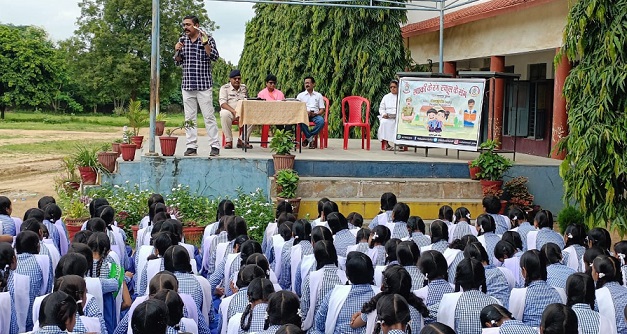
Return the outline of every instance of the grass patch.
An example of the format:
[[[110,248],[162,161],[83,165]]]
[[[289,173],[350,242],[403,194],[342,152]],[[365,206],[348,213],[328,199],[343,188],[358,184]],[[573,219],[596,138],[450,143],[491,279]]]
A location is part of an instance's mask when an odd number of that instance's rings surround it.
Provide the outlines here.
[[[126,117],[122,116],[97,114],[85,115],[70,115],[34,112],[5,112],[5,120],[0,120],[0,129],[31,130],[83,131],[92,132],[107,132],[120,131],[123,126],[128,125],[128,121]],[[183,113],[177,113],[175,114],[167,114],[166,119],[166,127],[174,127],[184,123],[184,117]],[[204,120],[200,112],[197,122],[199,128],[204,128]],[[219,112],[213,114],[216,116],[218,127],[220,127]]]
[[[4,145],[0,146],[0,154],[49,154],[68,155],[76,151],[75,145],[80,144],[84,144],[85,140],[63,140],[59,141],[50,141],[33,143],[15,144]],[[111,141],[95,140],[85,144],[89,147],[101,147],[106,144],[110,144]]]

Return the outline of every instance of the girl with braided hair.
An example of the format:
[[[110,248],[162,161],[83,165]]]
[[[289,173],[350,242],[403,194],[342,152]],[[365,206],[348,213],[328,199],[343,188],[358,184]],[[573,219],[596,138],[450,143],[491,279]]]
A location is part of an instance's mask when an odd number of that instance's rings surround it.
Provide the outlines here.
[[[275,268],[279,282],[283,289],[289,290],[292,289],[292,283],[295,278],[295,270],[303,255],[313,254],[313,248],[310,242],[311,226],[307,220],[298,220],[293,223],[291,231],[292,235],[291,241],[286,242],[283,246],[281,257],[281,268]],[[292,261],[292,253],[295,257]]]
[[[488,255],[485,249],[479,242],[469,244],[465,247],[464,252],[465,258],[471,258],[479,261],[483,264],[485,271],[487,291],[487,295],[497,298],[503,306],[507,308],[511,289],[515,287],[515,279],[510,270],[504,267],[496,267],[493,265],[488,264]]]
[[[424,323],[424,318],[429,316],[429,311],[423,300],[415,295],[411,289],[412,285],[410,274],[401,266],[395,265],[386,269],[383,273],[383,282],[381,288],[381,292],[376,295],[362,306],[361,311],[353,315],[353,321],[351,325],[352,328],[358,328],[367,325],[366,332],[370,333],[375,326],[377,314],[376,309],[379,301],[383,296],[397,294],[406,299],[410,306],[409,311],[411,315],[411,328],[417,331],[421,329]]]
[[[373,218],[368,227],[372,230],[375,226],[381,225],[392,222],[392,211],[394,207],[397,203],[397,199],[394,193],[387,192],[382,194],[380,200],[381,207],[380,208],[380,212],[377,216]]]
[[[159,272],[164,271],[164,261],[163,257],[168,248],[173,245],[173,241],[169,232],[159,232],[153,240],[153,252],[147,259],[146,264],[142,269],[138,287],[136,289],[139,296],[147,294],[147,286],[149,281]]]
[[[254,278],[248,286],[247,294],[249,302],[241,316],[239,323],[237,320],[238,316],[236,315],[233,319],[229,320],[229,327],[228,334],[255,332],[263,331],[268,302],[270,295],[275,292],[274,287],[271,281],[265,278]],[[233,323],[239,327],[232,331]]]
[[[523,254],[520,260],[521,273],[525,280],[525,288],[512,289],[509,302],[509,309],[516,319],[520,320],[526,324],[535,327],[539,326],[543,310],[551,303],[566,303],[566,296],[563,289],[550,286],[547,282],[547,265],[548,261],[545,254],[537,250],[529,250]]]
[[[627,305],[627,289],[621,285],[622,281],[622,274],[620,268],[620,264],[619,260],[610,256],[602,255],[594,259],[592,265],[592,277],[596,283],[596,295],[599,313],[605,316],[616,323],[618,333],[627,333],[627,325],[623,314],[624,310]]]
[[[153,299],[160,300],[165,303],[168,309],[168,314],[166,323],[167,325],[166,334],[177,334],[186,332],[193,334],[198,334],[198,327],[194,320],[184,317],[184,305],[183,301],[177,292],[169,289],[162,289],[150,298]]]
[[[429,311],[429,316],[425,318],[425,324],[434,323],[437,319],[439,304],[444,294],[454,292],[454,285],[448,282],[447,262],[442,253],[434,250],[429,250],[421,254],[418,265],[425,279],[426,286],[414,291],[417,296],[423,299]]]
[[[64,292],[60,291],[56,291],[43,299],[39,313],[39,319],[40,329],[35,331],[34,334],[60,334],[73,331],[76,323],[76,313],[78,308],[76,302],[71,296]]]
[[[417,290],[423,287],[425,278],[421,271],[417,266],[420,256],[420,251],[417,245],[413,241],[409,240],[407,241],[403,241],[397,245],[396,250],[396,256],[398,263],[402,266],[408,271],[412,278],[412,290]]]
[[[298,298],[293,292],[282,290],[271,294],[268,300],[267,313],[263,331],[258,332],[258,334],[275,334],[282,325],[291,324],[301,327],[301,317],[299,313],[299,302]]]
[[[411,309],[407,300],[402,296],[398,294],[390,294],[381,297],[378,301],[376,307],[377,311],[376,324],[373,333],[378,334],[382,333],[387,334],[411,334],[412,332],[410,323],[411,317]]]
[[[62,256],[67,252],[68,241],[66,233],[65,235],[65,230],[56,226],[55,222],[60,221],[62,214],[62,210],[57,204],[52,203],[47,205],[44,209],[44,219],[42,222],[47,228],[49,232],[49,238]]]
[[[372,260],[374,266],[380,266],[385,265],[386,256],[385,255],[385,244],[390,240],[391,236],[391,232],[389,228],[382,224],[380,225],[376,225],[371,231],[369,242],[370,249],[368,253]]]
[[[308,255],[303,255],[296,269],[295,277],[293,287],[294,285],[294,291],[300,298],[302,295],[302,291],[304,279],[309,275],[309,273],[315,270],[317,266],[315,257],[313,253],[313,246],[315,246],[316,242],[326,240],[333,241],[333,237],[332,233],[330,229],[324,226],[319,225],[312,228],[311,233],[311,239],[312,253]]]
[[[115,225],[115,211],[110,205],[106,205],[96,208],[96,216],[104,220],[107,228],[106,233],[110,240],[110,250],[115,253],[110,254],[117,264],[124,268],[130,268],[130,262],[128,258],[128,254],[126,252],[126,245],[124,240],[123,231]]]
[[[615,320],[612,320],[596,311],[595,312],[596,296],[595,285],[591,276],[583,273],[576,273],[567,278],[566,288],[567,300],[566,305],[571,307],[576,314],[579,321],[579,333],[584,334],[611,333],[617,333]]]
[[[76,301],[77,308],[76,313],[76,323],[73,331],[77,333],[102,333],[106,334],[106,328],[101,328],[100,318],[97,316],[90,316],[86,314],[84,309],[87,303],[87,294],[86,283],[82,276],[74,275],[66,275],[55,280],[54,291],[61,291],[66,293]],[[33,310],[34,316],[39,313],[40,306],[36,301]]]
[[[98,278],[100,283],[101,289],[103,312],[108,333],[112,333],[116,326],[119,312],[116,303],[116,298],[119,293],[124,294],[121,289],[126,287],[123,283],[123,274],[121,269],[110,255],[110,240],[106,233],[98,232],[92,234],[88,241],[88,245],[92,251],[93,260],[92,267],[88,274],[89,277]],[[94,296],[98,296],[98,292],[93,292]],[[92,291],[91,284],[87,288]]]
[[[569,224],[564,232],[565,247],[563,251],[564,264],[565,264],[577,272],[584,272],[582,259],[586,249],[586,225],[582,224]]]
[[[566,287],[566,281],[568,277],[576,272],[576,271],[563,263],[563,254],[559,246],[551,242],[542,245],[541,252],[544,253],[547,259],[547,280],[548,284],[554,287],[565,289]]]
[[[455,210],[454,217],[454,224],[450,226],[449,237],[449,243],[452,243],[454,240],[459,239],[464,236],[470,234],[477,236],[478,232],[475,226],[471,226],[471,216],[470,211],[464,207],[460,207]]]
[[[15,311],[11,296],[14,292],[9,289],[9,283],[13,278],[12,272],[17,268],[17,259],[13,249],[9,243],[0,242],[0,332],[5,333],[9,333],[11,323],[17,322],[14,315]]]
[[[437,320],[442,323],[452,328],[458,333],[480,333],[482,327],[479,315],[481,311],[485,306],[493,304],[500,304],[496,298],[487,295],[486,279],[484,266],[477,260],[470,258],[465,258],[458,264],[455,282],[455,293],[445,294],[442,299],[438,311]],[[459,291],[463,288],[463,292]]]

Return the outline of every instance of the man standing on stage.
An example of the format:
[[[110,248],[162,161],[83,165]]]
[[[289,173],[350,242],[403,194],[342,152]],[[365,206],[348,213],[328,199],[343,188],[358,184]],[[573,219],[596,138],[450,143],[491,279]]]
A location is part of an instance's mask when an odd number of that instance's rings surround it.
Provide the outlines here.
[[[197,115],[197,105],[199,105],[202,112],[211,149],[210,156],[219,156],[219,150],[218,129],[214,111],[212,96],[212,61],[217,61],[219,56],[215,40],[205,32],[199,29],[199,21],[196,16],[188,15],[183,19],[183,26],[186,37],[181,37],[175,47],[177,54],[174,59],[183,66],[182,94],[185,116],[185,120],[192,120],[196,125]],[[197,156],[197,127],[193,128],[186,128],[186,147],[185,156]]]

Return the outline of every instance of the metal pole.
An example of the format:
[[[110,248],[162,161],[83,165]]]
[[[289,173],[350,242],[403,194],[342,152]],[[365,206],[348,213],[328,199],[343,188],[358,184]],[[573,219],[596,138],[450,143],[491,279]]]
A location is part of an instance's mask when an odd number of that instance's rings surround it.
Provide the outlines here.
[[[155,150],[155,129],[157,108],[159,80],[159,34],[159,0],[152,0],[152,26],[151,49],[151,66],[150,89],[150,115],[149,138],[149,151],[146,155],[156,155]]]
[[[443,65],[444,57],[443,53],[444,27],[444,1],[443,1],[441,2],[440,3],[440,7],[439,14],[440,12],[439,21],[439,73],[443,73]]]

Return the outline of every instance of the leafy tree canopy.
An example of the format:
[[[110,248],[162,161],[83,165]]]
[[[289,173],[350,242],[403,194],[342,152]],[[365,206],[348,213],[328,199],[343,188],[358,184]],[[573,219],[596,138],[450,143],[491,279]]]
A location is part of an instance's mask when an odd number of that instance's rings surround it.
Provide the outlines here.
[[[580,0],[572,3],[564,36],[564,46],[561,50],[575,65],[565,82],[564,93],[567,101],[569,134],[560,144],[559,148],[567,150],[567,155],[559,170],[564,181],[566,201],[578,203],[589,226],[610,226],[623,235],[627,230],[627,130],[627,96],[626,92],[627,68],[627,0]]]
[[[409,59],[404,47],[399,24],[406,22],[406,12],[402,10],[382,10],[266,4],[255,4],[255,18],[247,24],[244,49],[240,61],[240,67],[246,84],[251,92],[260,91],[265,87],[264,79],[268,73],[276,74],[279,82],[278,88],[288,97],[295,97],[303,88],[303,77],[310,75],[316,79],[316,90],[330,99],[329,130],[331,136],[337,136],[342,132],[341,117],[341,99],[350,95],[359,95],[368,98],[372,103],[370,119],[375,130],[377,106],[383,95],[388,92],[388,84],[397,72],[409,65]]]

